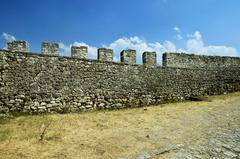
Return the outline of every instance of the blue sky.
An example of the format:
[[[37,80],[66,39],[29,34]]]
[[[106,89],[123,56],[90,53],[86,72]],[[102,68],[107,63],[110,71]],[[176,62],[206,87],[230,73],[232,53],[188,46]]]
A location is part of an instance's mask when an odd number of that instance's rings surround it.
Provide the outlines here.
[[[114,49],[115,53],[115,61],[119,59],[118,55],[120,50],[132,47],[138,51],[138,64],[140,60],[141,51],[158,51],[158,61],[160,61],[161,53],[166,51],[187,52],[191,52],[201,54],[233,56],[239,56],[240,48],[240,0],[141,0],[38,0],[1,0],[0,3],[1,8],[0,13],[1,24],[0,29],[1,36],[0,41],[0,48],[5,47],[6,41],[15,39],[20,40],[26,40],[30,43],[31,51],[40,52],[41,41],[60,42],[61,50],[64,55],[69,55],[70,45],[85,45],[89,46],[89,58],[96,58],[95,53],[97,47],[107,46]]]

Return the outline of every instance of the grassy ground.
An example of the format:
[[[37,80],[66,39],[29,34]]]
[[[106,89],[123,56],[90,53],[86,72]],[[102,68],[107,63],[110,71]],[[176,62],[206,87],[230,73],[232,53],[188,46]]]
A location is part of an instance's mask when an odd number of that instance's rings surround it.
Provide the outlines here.
[[[135,158],[145,152],[151,152],[158,149],[168,147],[174,145],[183,144],[184,146],[205,144],[208,138],[208,133],[215,132],[218,128],[222,131],[231,127],[236,127],[240,125],[240,121],[238,117],[240,116],[240,93],[235,93],[227,95],[211,97],[212,102],[207,101],[201,102],[190,102],[167,104],[153,107],[104,112],[98,112],[60,115],[60,114],[29,116],[21,116],[10,119],[0,119],[0,158],[5,159],[25,158],[33,159],[58,158],[56,159],[67,158],[77,159],[110,158]],[[157,158],[164,158],[171,155],[171,152]]]

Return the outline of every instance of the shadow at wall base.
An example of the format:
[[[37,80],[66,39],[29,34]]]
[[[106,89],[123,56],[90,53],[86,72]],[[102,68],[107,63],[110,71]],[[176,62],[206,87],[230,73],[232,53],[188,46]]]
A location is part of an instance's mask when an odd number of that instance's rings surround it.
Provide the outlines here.
[[[123,99],[125,102],[120,103],[120,101],[117,102],[119,103],[110,103],[107,101],[102,100],[101,102],[95,102],[91,105],[86,105],[86,103],[79,103],[74,100],[70,101],[69,103],[65,103],[64,100],[57,104],[53,104],[57,102],[55,101],[57,100],[49,100],[49,102],[44,101],[46,102],[32,101],[28,101],[24,99],[25,103],[23,101],[21,104],[20,102],[18,108],[16,103],[10,107],[6,104],[8,103],[3,103],[0,110],[0,114],[6,114],[15,116],[36,114],[44,114],[61,113],[59,114],[72,113],[88,112],[97,111],[109,111],[123,109],[138,108],[152,106],[161,106],[160,104],[174,103],[178,102],[191,101],[204,101],[211,102],[208,97],[210,94],[205,94],[205,96],[203,95],[197,95],[188,97],[178,96],[173,96],[169,95],[165,96],[152,97],[148,96],[148,98],[134,99],[129,100],[129,98]],[[210,95],[217,95],[227,94],[226,92],[222,92],[217,94],[216,93]],[[96,100],[96,99],[92,99],[92,101],[97,101]],[[77,106],[77,105],[81,105],[82,106]]]
[[[29,114],[79,112],[99,110],[108,110],[125,108],[140,107],[165,103],[183,101],[195,96],[214,95],[240,91],[240,67],[234,61],[232,65],[225,65],[225,67],[203,67],[199,68],[163,67],[147,67],[143,65],[135,65],[84,59],[61,57],[49,55],[43,55],[15,52],[11,52],[4,50],[0,50],[0,108],[0,113],[24,113]]]

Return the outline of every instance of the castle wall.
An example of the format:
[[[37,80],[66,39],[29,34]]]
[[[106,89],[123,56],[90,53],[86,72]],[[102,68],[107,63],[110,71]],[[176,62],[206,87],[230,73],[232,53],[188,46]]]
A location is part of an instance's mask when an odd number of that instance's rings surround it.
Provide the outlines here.
[[[120,54],[120,61],[123,63],[132,64],[136,64],[136,50],[129,49],[127,50],[123,50]]]
[[[165,53],[163,56],[163,66],[171,67],[188,68],[192,68],[213,67],[211,68],[218,67],[216,68],[223,67],[239,67],[240,65],[240,58],[238,57],[228,57],[212,56],[196,55],[192,54],[178,53]]]
[[[156,52],[144,52],[142,56],[143,65],[148,66],[156,66],[157,62]]]
[[[58,52],[59,46],[59,44],[57,43],[53,43],[43,42],[42,45],[41,49],[42,47],[42,54],[49,55],[59,55],[59,50]],[[9,50],[11,50],[10,48]]]
[[[38,113],[49,112],[74,112],[105,109],[112,109],[130,107],[137,107],[184,100],[192,96],[220,94],[228,92],[240,91],[240,69],[235,67],[214,68],[203,68],[199,69],[185,68],[159,67],[161,66],[148,67],[143,65],[135,65],[123,63],[109,62],[94,60],[88,60],[76,58],[51,55],[44,55],[29,53],[20,53],[0,50],[0,113],[13,112]]]
[[[8,50],[11,50],[13,52],[28,52],[29,50],[29,46],[27,42],[25,41],[10,41],[12,42],[8,42],[7,45]]]
[[[98,60],[105,61],[113,61],[113,50],[112,49],[100,48],[98,50]]]
[[[72,46],[71,49],[71,55],[72,57],[86,59],[87,58],[88,48],[85,46]]]

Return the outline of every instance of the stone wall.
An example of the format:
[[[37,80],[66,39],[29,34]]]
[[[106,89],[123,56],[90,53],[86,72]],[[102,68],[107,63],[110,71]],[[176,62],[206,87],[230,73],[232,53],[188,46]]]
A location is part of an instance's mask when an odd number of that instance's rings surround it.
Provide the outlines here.
[[[113,50],[112,49],[100,48],[98,50],[98,60],[107,61],[113,61]]]
[[[157,52],[144,52],[142,56],[143,65],[148,66],[156,66],[157,63],[156,58],[157,60],[156,53]]]
[[[42,54],[49,55],[59,55],[59,50],[58,52],[59,46],[59,44],[57,43],[53,43],[43,42],[42,45]],[[10,48],[9,50],[11,50]]]
[[[71,56],[74,57],[79,58],[86,59],[87,57],[88,48],[85,46],[72,46],[71,49]]]
[[[135,64],[136,62],[136,50],[129,49],[127,50],[123,50],[120,54],[120,61],[123,63],[131,64]]]
[[[28,52],[29,50],[29,46],[27,42],[25,41],[11,41],[13,42],[8,42],[7,44],[8,50],[11,50],[13,52]]]
[[[74,112],[107,109],[111,109],[152,105],[169,102],[185,100],[192,96],[220,94],[228,92],[240,91],[240,67],[207,68],[209,67],[199,68],[184,68],[162,67],[158,66],[150,67],[142,65],[101,61],[102,60],[89,60],[71,57],[63,57],[56,55],[48,55],[0,50],[0,113],[15,112],[35,113],[54,112]],[[135,51],[130,51],[121,53],[124,57],[123,63],[127,59],[130,63],[134,62]]]
[[[210,67],[214,68],[215,67],[219,68],[226,67],[239,67],[240,65],[240,58],[238,57],[228,57],[212,56],[196,55],[192,54],[178,53],[165,53],[163,56],[163,66],[171,67],[188,68],[195,68]]]

